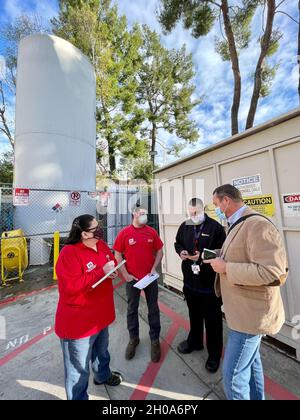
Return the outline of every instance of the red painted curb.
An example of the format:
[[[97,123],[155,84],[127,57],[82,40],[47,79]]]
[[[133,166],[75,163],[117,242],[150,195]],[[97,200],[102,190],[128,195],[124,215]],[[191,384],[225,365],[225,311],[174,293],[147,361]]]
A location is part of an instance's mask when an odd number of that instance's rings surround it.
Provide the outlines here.
[[[130,396],[129,400],[145,400],[152,387],[154,382],[161,367],[165,360],[169,350],[177,334],[180,327],[179,325],[174,323],[169,329],[165,338],[161,343],[161,347],[162,353],[160,361],[157,363],[150,362],[145,372],[142,376],[139,382],[131,396]]]
[[[300,399],[289,391],[284,388],[280,385],[271,380],[270,378],[265,376],[265,389],[266,393],[276,400],[300,400]]]
[[[52,326],[50,330],[35,337],[30,340],[26,343],[16,349],[5,356],[1,359],[0,360],[0,366],[4,365],[32,346],[41,340],[54,332],[54,330]]]
[[[188,321],[182,316],[178,314],[166,305],[163,303],[159,301],[159,307],[162,312],[171,319],[172,319],[173,322],[179,325],[186,330],[189,330],[190,328],[190,322]]]
[[[33,291],[25,294],[21,294],[17,296],[6,299],[2,301],[0,301],[0,307],[3,306],[4,306],[17,301],[20,300],[24,299],[24,298],[36,295],[45,291],[50,290],[57,287],[57,284],[55,284],[45,288]]]
[[[169,350],[180,328],[181,327],[189,331],[190,324],[187,320],[160,301],[159,304],[160,310],[174,322],[168,330],[165,339],[161,342],[162,355],[159,363],[154,363],[150,362],[146,370],[142,376],[138,385],[131,395],[130,400],[145,400],[150,391],[157,376],[165,360]],[[300,398],[295,395],[276,382],[265,376],[265,389],[266,393],[276,400],[300,400]],[[0,359],[0,366],[4,365],[41,340],[54,332],[53,326],[51,329],[45,333],[40,334],[7,355]],[[40,290],[17,296],[0,302],[0,307],[19,300],[29,297],[57,287],[56,284]],[[126,282],[122,280],[114,286],[115,289],[123,285]]]

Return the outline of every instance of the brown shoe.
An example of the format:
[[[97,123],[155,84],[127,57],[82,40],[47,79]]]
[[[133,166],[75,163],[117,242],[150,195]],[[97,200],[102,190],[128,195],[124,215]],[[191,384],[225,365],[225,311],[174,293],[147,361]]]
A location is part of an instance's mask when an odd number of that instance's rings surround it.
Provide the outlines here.
[[[136,348],[138,345],[140,341],[138,337],[131,339],[130,340],[128,344],[126,349],[125,356],[126,360],[130,360],[134,357],[136,352]]]
[[[151,358],[152,362],[156,363],[159,362],[159,361],[161,357],[161,349],[159,340],[155,340],[151,341]]]

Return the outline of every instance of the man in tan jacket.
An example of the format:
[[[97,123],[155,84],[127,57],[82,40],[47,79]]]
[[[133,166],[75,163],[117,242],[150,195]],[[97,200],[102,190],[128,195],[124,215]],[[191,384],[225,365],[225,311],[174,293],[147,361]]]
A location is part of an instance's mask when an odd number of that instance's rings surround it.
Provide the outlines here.
[[[285,283],[287,276],[287,258],[280,234],[272,222],[263,216],[255,212],[244,204],[240,191],[231,185],[227,184],[217,188],[213,194],[213,201],[216,207],[216,213],[227,220],[228,224],[227,238],[221,250],[218,251],[218,257],[204,262],[209,263],[217,274],[215,285],[216,296],[222,296],[225,314],[229,329],[229,334],[223,364],[223,380],[226,397],[230,399],[245,400],[264,400],[264,383],[263,370],[259,351],[262,335],[278,333],[284,323],[285,317],[280,291],[280,286]]]

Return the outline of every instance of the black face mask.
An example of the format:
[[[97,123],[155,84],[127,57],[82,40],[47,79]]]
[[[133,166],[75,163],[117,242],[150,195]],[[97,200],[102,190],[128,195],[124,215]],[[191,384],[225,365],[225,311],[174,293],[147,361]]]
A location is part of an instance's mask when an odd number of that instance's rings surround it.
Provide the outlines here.
[[[96,230],[92,232],[93,234],[93,238],[99,240],[101,240],[103,237],[103,231],[101,227],[99,226],[95,229]]]

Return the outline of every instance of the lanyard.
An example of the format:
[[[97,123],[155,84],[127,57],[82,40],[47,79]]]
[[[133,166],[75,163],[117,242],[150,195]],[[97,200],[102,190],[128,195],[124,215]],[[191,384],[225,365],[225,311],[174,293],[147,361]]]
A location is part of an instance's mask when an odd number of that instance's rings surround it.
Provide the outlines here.
[[[199,239],[203,231],[204,227],[204,221],[200,226],[200,228],[198,232],[197,231],[197,226],[194,226],[194,243],[195,251],[199,250],[198,249]]]

